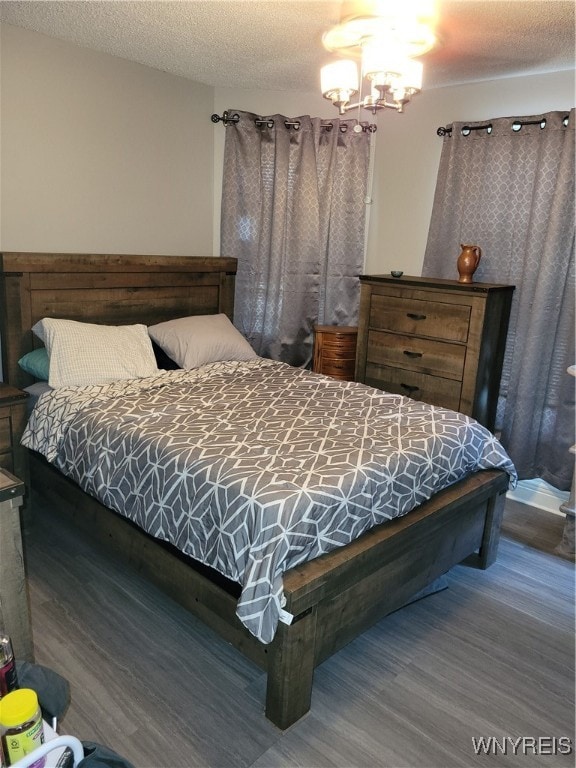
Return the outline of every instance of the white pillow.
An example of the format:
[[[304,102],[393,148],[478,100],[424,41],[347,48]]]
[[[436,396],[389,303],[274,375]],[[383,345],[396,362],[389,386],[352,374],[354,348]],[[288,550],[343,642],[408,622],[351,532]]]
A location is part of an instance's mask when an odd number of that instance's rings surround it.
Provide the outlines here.
[[[151,342],[144,324],[117,326],[108,326],[61,319],[43,318],[31,329],[45,344],[50,358],[49,385],[54,388],[100,384],[123,379],[141,378],[157,374],[158,370]]]
[[[148,328],[149,335],[164,351],[172,359],[182,368],[187,369],[196,368],[208,363],[223,361],[242,361],[254,359],[258,357],[250,345],[225,314],[215,314],[184,317],[154,325]]]

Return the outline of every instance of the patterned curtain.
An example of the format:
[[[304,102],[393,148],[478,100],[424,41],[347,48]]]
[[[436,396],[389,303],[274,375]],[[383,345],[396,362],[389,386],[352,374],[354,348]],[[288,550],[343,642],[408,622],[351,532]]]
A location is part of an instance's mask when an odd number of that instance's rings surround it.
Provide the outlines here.
[[[473,280],[516,285],[498,408],[498,425],[502,441],[516,465],[520,479],[541,478],[563,491],[569,489],[575,463],[568,449],[574,442],[574,380],[566,371],[574,361],[575,140],[574,110],[520,118],[500,118],[481,123],[454,123],[450,134],[445,135],[424,263],[423,275],[457,279],[456,261],[463,243],[479,245],[483,255]]]
[[[359,274],[363,271],[364,251],[365,205],[370,151],[370,133],[366,128],[354,130],[357,121],[334,119],[327,121],[306,116],[293,119],[278,115],[262,118],[250,113],[230,109],[229,114],[239,114],[239,120],[226,126],[221,226],[222,255],[238,258],[235,306],[235,324],[260,355],[300,366],[307,366],[312,359],[313,324],[356,325],[359,305]]]

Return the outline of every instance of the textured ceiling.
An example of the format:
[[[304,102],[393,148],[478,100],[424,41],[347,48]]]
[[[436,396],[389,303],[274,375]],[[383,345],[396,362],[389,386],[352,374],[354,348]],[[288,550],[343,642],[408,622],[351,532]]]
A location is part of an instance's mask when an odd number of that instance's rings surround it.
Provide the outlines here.
[[[48,0],[21,2],[0,2],[0,20],[192,79],[209,85],[282,90],[316,90],[319,86],[319,67],[331,59],[321,44],[322,34],[339,21],[340,3],[336,0],[267,0],[156,0],[133,1],[67,0],[63,2]],[[436,87],[474,81],[574,69],[575,47],[574,0],[438,0],[440,14],[439,33],[441,44],[422,59],[425,64],[424,87]]]

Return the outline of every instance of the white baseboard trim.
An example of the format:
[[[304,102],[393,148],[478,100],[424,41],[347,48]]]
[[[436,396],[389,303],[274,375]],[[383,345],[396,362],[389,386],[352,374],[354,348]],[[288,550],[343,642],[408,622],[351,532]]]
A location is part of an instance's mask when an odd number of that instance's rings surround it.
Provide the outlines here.
[[[516,489],[507,491],[507,498],[509,498],[547,511],[555,514],[562,515],[566,514],[559,510],[561,504],[568,500],[569,496],[569,492],[562,492],[539,478],[535,479],[525,480],[519,481]]]

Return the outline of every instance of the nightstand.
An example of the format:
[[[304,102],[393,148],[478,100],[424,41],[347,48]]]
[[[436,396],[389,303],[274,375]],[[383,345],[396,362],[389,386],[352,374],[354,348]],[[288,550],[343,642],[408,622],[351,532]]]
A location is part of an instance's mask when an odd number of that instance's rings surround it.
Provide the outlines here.
[[[314,327],[314,344],[313,371],[345,381],[353,381],[355,372],[356,349],[358,329],[352,326],[335,326],[322,325]]]
[[[27,393],[4,383],[0,382],[0,468],[4,468],[18,477],[27,484],[28,474],[28,462],[26,449],[20,445],[20,440],[26,425],[28,415],[27,410]]]
[[[20,519],[20,513],[24,492],[24,482],[5,470],[0,468],[0,623],[11,639],[16,660],[34,661],[28,595],[24,565]]]

